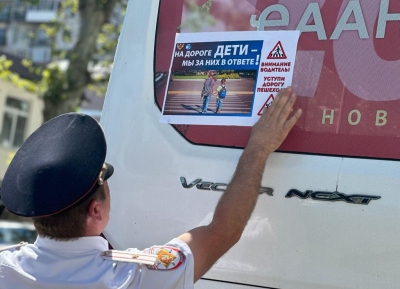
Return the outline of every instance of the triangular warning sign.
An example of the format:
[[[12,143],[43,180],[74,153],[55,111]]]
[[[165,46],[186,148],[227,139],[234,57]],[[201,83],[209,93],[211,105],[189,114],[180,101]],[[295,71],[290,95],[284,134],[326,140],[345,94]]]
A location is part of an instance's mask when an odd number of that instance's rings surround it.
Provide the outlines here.
[[[278,42],[274,48],[273,48],[269,54],[268,53],[267,59],[287,59],[287,57],[285,53],[282,45],[280,41],[278,41]]]
[[[274,97],[272,93],[261,108],[259,112],[258,113],[259,116],[261,116],[263,112],[264,107],[270,108],[269,107],[272,103],[274,99]]]

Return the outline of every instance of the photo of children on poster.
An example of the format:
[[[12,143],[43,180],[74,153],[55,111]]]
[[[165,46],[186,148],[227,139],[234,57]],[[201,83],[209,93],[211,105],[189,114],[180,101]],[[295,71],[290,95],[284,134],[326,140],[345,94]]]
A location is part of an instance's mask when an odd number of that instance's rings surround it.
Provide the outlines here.
[[[184,124],[222,125],[251,126],[258,120],[265,106],[269,106],[280,89],[291,85],[299,35],[299,31],[278,31],[262,32],[254,31],[252,32],[232,32],[192,33],[176,34],[175,47],[171,63],[168,83],[160,120],[161,123]]]

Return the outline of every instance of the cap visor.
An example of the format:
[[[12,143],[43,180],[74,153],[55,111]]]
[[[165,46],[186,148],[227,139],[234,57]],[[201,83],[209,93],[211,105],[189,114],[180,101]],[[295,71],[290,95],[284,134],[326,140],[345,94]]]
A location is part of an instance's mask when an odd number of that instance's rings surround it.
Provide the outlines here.
[[[105,174],[104,179],[105,180],[109,179],[113,174],[114,173],[114,169],[112,165],[106,162],[107,170]]]

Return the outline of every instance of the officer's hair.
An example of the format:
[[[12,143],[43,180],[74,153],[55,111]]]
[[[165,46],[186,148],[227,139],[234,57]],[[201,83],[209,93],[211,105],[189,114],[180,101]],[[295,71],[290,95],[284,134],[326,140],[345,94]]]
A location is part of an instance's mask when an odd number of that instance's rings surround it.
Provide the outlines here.
[[[37,231],[40,236],[61,241],[73,240],[84,236],[86,231],[87,210],[92,200],[104,201],[106,197],[104,186],[99,186],[95,193],[87,200],[80,204],[70,209],[68,209],[52,216],[33,218],[33,223]]]

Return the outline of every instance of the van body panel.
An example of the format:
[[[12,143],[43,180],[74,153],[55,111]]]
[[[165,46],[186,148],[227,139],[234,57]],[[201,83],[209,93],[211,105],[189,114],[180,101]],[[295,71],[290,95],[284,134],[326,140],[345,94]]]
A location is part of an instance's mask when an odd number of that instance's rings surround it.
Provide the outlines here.
[[[242,288],[245,284],[264,288],[351,289],[396,288],[400,282],[398,271],[400,267],[400,232],[398,222],[400,215],[400,162],[394,161],[276,152],[268,158],[261,186],[273,188],[273,196],[262,193],[240,241],[227,254],[222,257],[196,286],[196,288]],[[159,4],[157,0],[129,1],[126,18],[119,43],[101,120],[108,143],[107,161],[114,165],[115,173],[110,180],[112,210],[109,224],[104,233],[115,249],[125,249],[129,247],[145,248],[153,245],[162,244],[199,225],[206,225],[212,218],[213,211],[222,193],[218,190],[206,189],[217,183],[228,184],[243,149],[195,145],[184,138],[180,132],[172,126],[159,123],[160,111],[154,100],[154,44]],[[381,197],[364,204],[345,199],[352,195],[373,196]],[[198,179],[209,184],[200,189],[196,185],[185,189],[181,182],[183,176],[188,184]],[[313,197],[301,198],[295,195],[286,197],[293,188],[305,196],[306,191],[320,192]],[[330,196],[337,201],[326,201]],[[335,192],[345,194],[338,198]]]

